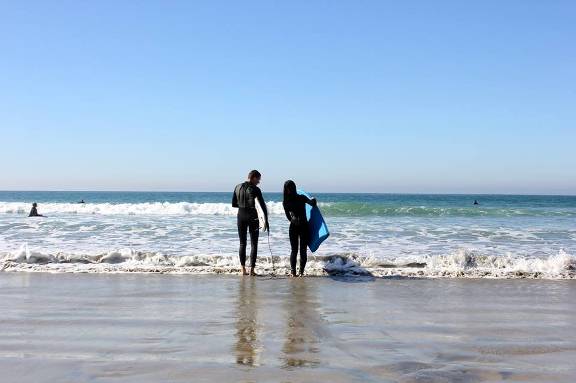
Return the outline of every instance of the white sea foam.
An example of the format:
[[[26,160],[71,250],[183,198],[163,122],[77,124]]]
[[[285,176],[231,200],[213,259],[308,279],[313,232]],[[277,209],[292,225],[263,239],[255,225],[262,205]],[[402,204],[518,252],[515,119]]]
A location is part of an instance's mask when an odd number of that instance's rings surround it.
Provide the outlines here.
[[[48,215],[56,213],[73,214],[123,215],[236,215],[237,209],[226,203],[200,203],[178,202],[174,203],[166,202],[154,202],[150,203],[89,203],[85,204],[71,203],[42,203],[39,207],[40,213]],[[0,213],[11,214],[28,214],[31,207],[30,203],[14,202],[0,202]],[[283,214],[282,202],[267,202],[268,211],[272,214]]]
[[[476,250],[460,249],[459,250],[446,256],[439,256],[429,257],[426,263],[428,269],[440,272],[459,273],[465,273],[472,271],[481,274],[485,273],[492,274],[497,273],[501,274],[518,273],[522,273],[541,274],[542,276],[553,277],[570,274],[576,272],[576,257],[568,253],[561,249],[557,253],[544,258],[536,257],[520,257],[509,254],[505,256],[499,256],[485,255]]]
[[[355,202],[322,202],[318,204],[325,214],[331,216],[358,217],[572,217],[576,216],[576,211],[569,209],[544,209],[490,208],[452,207],[405,206],[373,205]],[[230,203],[216,202],[150,202],[128,203],[91,203],[81,204],[77,203],[41,202],[39,208],[40,213],[51,214],[85,214],[108,215],[161,215],[165,216],[184,215],[233,215],[236,211]],[[0,214],[27,214],[31,207],[31,202],[10,202],[0,201]],[[283,214],[282,202],[270,201],[266,204],[271,214]]]
[[[462,249],[450,254],[424,257],[414,261],[385,260],[375,257],[352,254],[321,256],[310,255],[306,273],[311,276],[332,275],[358,275],[376,277],[461,277],[484,278],[519,278],[576,279],[576,256],[561,250],[556,254],[543,258],[532,257],[527,258],[510,255],[506,257],[486,256],[474,250]],[[18,251],[0,253],[0,269],[6,271],[82,272],[110,273],[127,272],[193,273],[234,273],[239,271],[239,263],[236,255],[208,255],[202,254],[181,256],[164,254],[159,252],[143,252],[128,248],[113,250],[98,254],[75,254],[59,252],[55,254],[44,253],[30,250],[27,245],[23,245]],[[289,273],[289,262],[287,257],[269,256],[259,256],[258,267],[260,273],[272,275],[284,275]]]

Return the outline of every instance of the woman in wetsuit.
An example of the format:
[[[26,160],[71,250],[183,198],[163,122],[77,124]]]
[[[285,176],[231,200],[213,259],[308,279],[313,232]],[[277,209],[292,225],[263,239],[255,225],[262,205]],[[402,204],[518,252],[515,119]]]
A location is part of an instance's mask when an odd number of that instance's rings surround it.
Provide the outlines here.
[[[286,216],[290,222],[289,235],[291,247],[290,266],[291,264],[291,276],[296,277],[296,263],[298,251],[300,249],[300,261],[299,276],[303,275],[307,259],[307,247],[309,243],[309,228],[306,216],[306,210],[305,203],[316,207],[316,199],[310,199],[303,195],[298,194],[294,181],[289,180],[284,183],[284,196],[283,205]]]

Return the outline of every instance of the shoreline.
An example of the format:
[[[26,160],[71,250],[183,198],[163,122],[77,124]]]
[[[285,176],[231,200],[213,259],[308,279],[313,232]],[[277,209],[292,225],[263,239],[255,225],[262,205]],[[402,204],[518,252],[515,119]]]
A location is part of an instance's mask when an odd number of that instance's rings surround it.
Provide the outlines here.
[[[562,274],[551,276],[541,272],[525,272],[521,271],[507,272],[499,272],[478,270],[462,271],[435,271],[429,270],[423,271],[422,267],[404,268],[386,268],[363,268],[359,270],[348,271],[344,270],[340,271],[315,270],[306,272],[305,277],[316,278],[344,277],[349,278],[359,278],[366,277],[378,279],[393,279],[397,278],[410,279],[445,279],[450,280],[454,279],[471,280],[515,280],[519,279],[561,281],[576,280],[576,271],[568,271]],[[2,262],[0,266],[0,273],[36,273],[59,274],[135,274],[190,275],[228,275],[233,276],[239,274],[241,270],[239,266],[235,267],[222,267],[208,266],[186,267],[147,265],[125,265],[96,263],[92,264],[37,264]],[[288,266],[279,266],[274,269],[266,267],[257,267],[257,272],[260,277],[289,277],[290,271]]]

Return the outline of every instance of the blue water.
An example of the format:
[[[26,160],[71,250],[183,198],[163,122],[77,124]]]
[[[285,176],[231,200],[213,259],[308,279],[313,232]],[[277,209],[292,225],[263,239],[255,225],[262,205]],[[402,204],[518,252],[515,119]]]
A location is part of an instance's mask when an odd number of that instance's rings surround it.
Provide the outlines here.
[[[390,270],[404,269],[409,265],[418,265],[420,274],[433,275],[508,276],[524,272],[547,277],[566,277],[572,274],[576,249],[576,196],[470,195],[438,195],[317,193],[317,197],[332,234],[311,259],[309,273],[316,274],[337,271],[359,272],[369,270],[373,273],[390,274]],[[14,269],[41,268],[107,270],[111,268],[122,271],[128,268],[163,267],[171,270],[232,272],[238,267],[235,211],[230,205],[231,193],[130,192],[15,192],[1,191],[0,196],[0,262]],[[259,265],[266,270],[275,259],[274,267],[285,265],[289,249],[287,238],[288,223],[283,214],[280,193],[264,193],[271,215],[270,250],[265,236],[261,241]],[[39,203],[39,211],[48,217],[42,219],[30,219],[26,217],[32,202]]]
[[[576,216],[576,196],[509,195],[466,195],[456,194],[452,195],[432,194],[370,194],[348,193],[318,193],[314,195],[323,203],[332,203],[325,210],[328,215],[403,215],[426,214],[435,215],[447,214],[474,215],[491,214],[557,215]],[[0,191],[0,202],[74,203],[83,200],[90,203],[99,203],[128,204],[163,202],[176,203],[180,202],[197,203],[230,203],[232,194],[228,192],[103,192],[81,191],[64,192],[40,191]],[[282,197],[281,193],[265,193],[267,201],[281,201]],[[476,199],[480,205],[472,205]],[[416,208],[421,209],[409,211],[408,208]]]

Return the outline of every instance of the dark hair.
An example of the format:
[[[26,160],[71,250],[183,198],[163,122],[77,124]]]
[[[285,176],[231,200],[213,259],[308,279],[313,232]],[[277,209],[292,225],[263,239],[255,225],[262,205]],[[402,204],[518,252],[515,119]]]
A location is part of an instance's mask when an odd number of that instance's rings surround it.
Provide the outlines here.
[[[291,180],[289,180],[284,183],[283,195],[284,197],[284,202],[286,202],[290,200],[295,198],[297,194],[297,190],[295,182]]]
[[[248,179],[251,180],[253,178],[259,178],[261,177],[261,173],[257,170],[251,170],[248,175]]]

